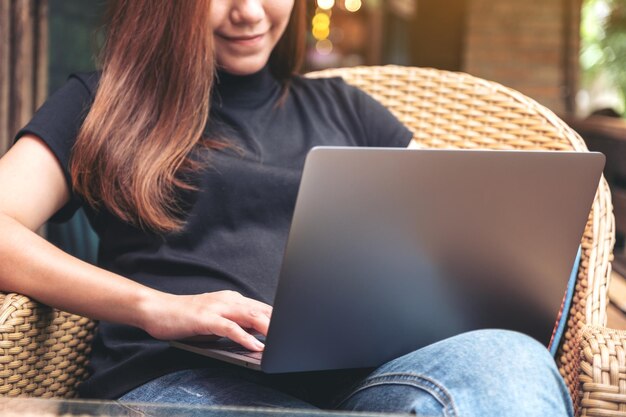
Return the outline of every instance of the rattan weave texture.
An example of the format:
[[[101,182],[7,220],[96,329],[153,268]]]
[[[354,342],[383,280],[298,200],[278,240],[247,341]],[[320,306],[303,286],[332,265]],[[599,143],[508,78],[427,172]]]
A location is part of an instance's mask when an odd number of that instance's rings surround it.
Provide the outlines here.
[[[604,328],[593,326],[588,326],[583,331],[581,344],[582,354],[580,366],[581,370],[580,380],[582,384],[583,390],[581,401],[581,416],[603,417],[608,416],[626,416],[626,331],[608,330]]]
[[[326,70],[308,74],[309,77],[341,76],[348,82],[366,91],[390,109],[414,134],[415,140],[424,148],[560,150],[587,151],[584,141],[552,112],[520,93],[495,83],[461,73],[411,67],[386,66],[382,67],[360,67]],[[91,321],[64,313],[54,312],[22,296],[10,294],[0,299],[3,303],[0,313],[0,337],[2,352],[0,360],[0,395],[72,396],[76,382],[85,376],[84,367],[94,325]],[[605,326],[607,295],[615,233],[610,194],[606,181],[602,178],[581,243],[583,250],[576,291],[568,317],[568,327],[557,358],[559,368],[567,383],[580,416],[580,398],[587,398],[586,385],[579,384],[581,358],[579,345],[583,328],[587,325]]]
[[[21,294],[0,294],[0,396],[71,397],[75,395],[75,387],[86,375],[85,367],[94,329],[94,322],[83,317],[58,311],[33,301]]]
[[[561,151],[587,151],[587,147],[579,135],[548,109],[523,94],[499,84],[462,73],[411,67],[386,66],[331,69],[307,75],[313,77],[341,76],[348,82],[366,91],[392,111],[414,133],[414,140],[424,148],[552,150]],[[585,325],[606,326],[607,292],[610,278],[612,254],[615,236],[610,192],[606,181],[602,179],[597,192],[581,244],[583,248],[575,294],[569,313],[567,330],[557,357],[559,368],[566,381],[578,412],[581,392],[579,388],[580,334]]]

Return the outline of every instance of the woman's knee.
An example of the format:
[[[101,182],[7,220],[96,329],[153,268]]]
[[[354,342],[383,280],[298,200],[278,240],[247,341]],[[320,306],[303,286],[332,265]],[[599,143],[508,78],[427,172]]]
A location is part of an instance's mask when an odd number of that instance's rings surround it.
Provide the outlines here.
[[[460,349],[471,352],[491,362],[496,356],[506,360],[542,362],[551,366],[554,362],[546,346],[542,344],[535,339],[525,334],[509,330],[495,329],[484,329],[465,333],[449,339],[442,343],[449,343],[451,349]]]
[[[510,387],[521,385],[547,389],[551,388],[556,394],[565,388],[554,361],[547,348],[533,338],[520,333],[504,330],[478,330],[459,335],[428,346],[396,359],[382,366],[377,372],[390,373],[412,373],[431,376],[437,379],[447,381],[454,386],[461,386],[471,383],[481,386]]]
[[[516,379],[528,377],[535,379],[542,377],[552,378],[554,373],[558,373],[554,360],[546,346],[531,337],[521,333],[507,330],[493,329],[485,329],[465,333],[445,340],[432,346],[433,350],[431,354],[440,356],[450,363],[463,367],[468,372],[483,375],[499,375],[503,378],[511,378]]]
[[[472,410],[494,411],[505,410],[513,416],[529,407],[558,415],[571,415],[571,402],[567,389],[547,348],[533,338],[520,333],[504,330],[479,330],[462,334],[439,342],[416,351],[390,362],[376,371],[382,373],[408,373],[431,379],[447,389],[459,409],[473,416]]]
[[[427,364],[438,363],[442,364],[449,363],[467,362],[468,365],[480,367],[485,366],[493,367],[500,363],[504,364],[512,362],[519,363],[535,363],[550,367],[554,366],[554,361],[547,348],[531,337],[514,331],[495,329],[485,329],[465,333],[443,340],[410,353],[385,365],[393,368],[394,364],[404,367],[408,364],[415,363],[420,367]]]

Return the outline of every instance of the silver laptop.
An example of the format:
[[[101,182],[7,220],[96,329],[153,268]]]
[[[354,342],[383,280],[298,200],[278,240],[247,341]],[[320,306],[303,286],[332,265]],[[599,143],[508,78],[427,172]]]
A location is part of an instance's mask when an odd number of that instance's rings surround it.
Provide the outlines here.
[[[485,328],[504,328],[525,333],[548,345],[606,158],[601,153],[390,149],[386,148],[339,148],[317,147],[307,157],[285,253],[264,353],[251,353],[227,340],[212,342],[171,342],[176,347],[270,373],[373,367],[414,350],[462,332]]]

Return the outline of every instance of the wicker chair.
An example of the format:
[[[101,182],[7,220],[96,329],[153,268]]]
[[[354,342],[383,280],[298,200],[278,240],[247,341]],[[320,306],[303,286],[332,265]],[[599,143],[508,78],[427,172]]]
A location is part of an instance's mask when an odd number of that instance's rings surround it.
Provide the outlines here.
[[[310,77],[338,76],[368,92],[386,106],[414,132],[414,137],[424,148],[444,148],[531,149],[588,151],[583,140],[554,114],[534,101],[517,92],[497,84],[460,73],[408,67],[386,66],[336,69],[310,73]],[[607,290],[611,272],[612,249],[614,242],[614,224],[609,188],[603,178],[599,187],[582,240],[583,251],[574,298],[569,312],[567,329],[557,357],[558,366],[570,389],[579,416],[626,416],[626,357],[624,350],[626,334],[604,328],[606,321]],[[94,328],[94,322],[77,316],[55,311],[21,295],[0,295],[0,350],[0,394],[11,396],[24,395],[69,397],[75,395],[75,384],[86,376],[85,365]]]

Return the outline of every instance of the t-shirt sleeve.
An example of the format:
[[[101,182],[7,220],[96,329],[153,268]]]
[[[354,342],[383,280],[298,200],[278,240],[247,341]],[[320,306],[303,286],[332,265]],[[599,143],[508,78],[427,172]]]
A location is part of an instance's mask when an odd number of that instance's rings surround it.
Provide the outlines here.
[[[349,87],[353,89],[353,95],[358,117],[360,118],[364,131],[366,146],[383,147],[407,147],[413,136],[412,132],[395,117],[386,107],[362,90],[355,87]]]
[[[92,93],[86,81],[77,75],[71,75],[65,85],[51,95],[37,111],[31,120],[15,135],[14,143],[26,134],[32,134],[42,139],[52,151],[60,163],[70,190],[70,199],[67,204],[51,217],[50,221],[58,223],[69,220],[82,204],[82,199],[72,190],[69,168],[70,155],[79,130],[90,108],[93,98]]]

